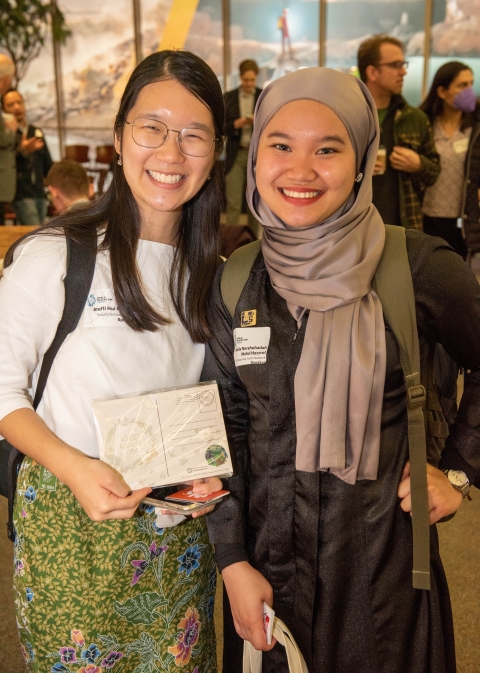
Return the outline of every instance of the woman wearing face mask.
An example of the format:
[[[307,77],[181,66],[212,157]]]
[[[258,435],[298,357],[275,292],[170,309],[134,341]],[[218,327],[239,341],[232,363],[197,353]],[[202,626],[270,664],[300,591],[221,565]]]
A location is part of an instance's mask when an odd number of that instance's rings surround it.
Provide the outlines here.
[[[423,202],[424,226],[425,233],[443,238],[461,255],[466,258],[468,248],[472,253],[480,251],[479,203],[478,192],[480,185],[480,110],[473,87],[473,72],[468,66],[460,62],[452,61],[441,66],[435,74],[429,93],[420,107],[428,116],[432,124],[436,149],[441,158],[441,172],[436,184],[426,189]]]
[[[239,673],[243,637],[263,652],[263,671],[286,671],[284,648],[265,644],[262,603],[267,602],[292,631],[311,673],[454,673],[455,659],[448,590],[439,557],[435,527],[431,528],[431,591],[412,589],[412,535],[405,390],[396,342],[371,282],[383,253],[386,228],[372,202],[371,180],[378,146],[379,132],[375,105],[364,84],[352,76],[324,68],[303,69],[271,83],[258,99],[249,157],[247,194],[249,205],[264,228],[261,247],[231,318],[220,291],[222,270],[216,273],[211,310],[213,337],[207,350],[203,376],[220,380],[225,402],[227,425],[238,468],[229,482],[232,497],[209,515],[207,523],[232,610],[226,610],[224,672]],[[458,421],[473,447],[480,427],[477,391],[480,387],[480,300],[478,284],[465,263],[441,241],[410,229],[405,233],[416,298],[420,340],[442,343],[454,359],[472,369]],[[430,523],[457,510],[463,497],[441,470],[428,465]],[[480,457],[474,451],[461,454],[451,440],[442,458],[442,468],[463,469],[480,486]]]
[[[216,572],[204,518],[170,517],[141,502],[151,489],[130,490],[122,475],[99,458],[91,405],[94,399],[197,383],[203,366],[205,345],[210,333],[206,314],[211,285],[219,262],[218,233],[223,184],[218,162],[222,144],[224,109],[221,88],[213,71],[201,59],[187,51],[160,51],[149,56],[136,67],[126,86],[113,129],[117,154],[111,187],[99,201],[72,209],[22,241],[7,255],[5,272],[0,284],[0,433],[25,455],[18,478],[14,512],[15,536],[14,592],[22,650],[30,673],[97,673],[112,669],[127,673],[178,669],[214,673],[216,664],[213,606]],[[42,360],[52,340],[65,306],[66,235],[83,247],[97,251],[90,295],[110,298],[109,315],[94,313],[95,303],[87,302],[77,326],[58,350],[37,412],[30,405]],[[219,489],[222,485],[217,478],[193,483],[197,493]]]

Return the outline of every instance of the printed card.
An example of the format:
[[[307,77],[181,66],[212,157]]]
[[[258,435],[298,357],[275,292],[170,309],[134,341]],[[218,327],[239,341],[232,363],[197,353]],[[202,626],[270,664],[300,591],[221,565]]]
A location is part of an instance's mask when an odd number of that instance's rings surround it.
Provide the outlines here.
[[[93,408],[100,458],[119,471],[132,489],[177,484],[205,477],[232,475],[232,465],[217,385],[214,381],[188,387],[154,391],[143,395],[129,396],[94,401]]]
[[[272,639],[274,622],[275,614],[274,610],[265,602],[263,604],[264,633],[265,631],[267,645],[271,645]]]

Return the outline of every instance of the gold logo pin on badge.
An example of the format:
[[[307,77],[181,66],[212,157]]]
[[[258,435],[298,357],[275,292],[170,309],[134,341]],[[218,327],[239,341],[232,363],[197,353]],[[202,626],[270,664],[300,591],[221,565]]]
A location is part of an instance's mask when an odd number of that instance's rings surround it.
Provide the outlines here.
[[[241,326],[244,327],[252,326],[256,325],[257,311],[255,310],[249,310],[241,313]]]

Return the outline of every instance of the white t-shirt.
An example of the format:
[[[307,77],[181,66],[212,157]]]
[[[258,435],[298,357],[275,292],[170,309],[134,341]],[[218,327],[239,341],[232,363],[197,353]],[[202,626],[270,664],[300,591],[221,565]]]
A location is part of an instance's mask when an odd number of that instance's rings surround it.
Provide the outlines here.
[[[198,383],[204,360],[204,345],[193,343],[172,307],[168,289],[168,279],[173,257],[173,247],[141,239],[138,246],[137,261],[149,301],[163,314],[171,319],[173,323],[154,332],[135,332],[124,323],[115,305],[108,252],[98,253],[91,290],[77,328],[64,341],[55,359],[37,412],[61,439],[92,457],[99,457],[91,406],[92,400],[122,394],[146,392],[153,389]],[[16,253],[14,261],[5,271],[0,283],[0,419],[19,408],[30,408],[43,356],[51,343],[63,312],[65,297],[63,280],[66,273],[66,246],[64,237],[38,236],[27,240]]]

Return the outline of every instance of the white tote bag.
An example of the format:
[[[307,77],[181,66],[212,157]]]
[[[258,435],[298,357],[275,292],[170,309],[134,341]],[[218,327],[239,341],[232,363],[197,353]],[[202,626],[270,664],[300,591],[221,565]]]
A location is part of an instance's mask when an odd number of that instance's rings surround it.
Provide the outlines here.
[[[290,673],[309,673],[304,659],[291,633],[287,627],[282,621],[275,617],[274,622],[273,635],[279,643],[285,646],[288,663]],[[261,673],[262,669],[262,651],[256,650],[250,642],[245,640],[244,642],[243,663],[243,673]]]

